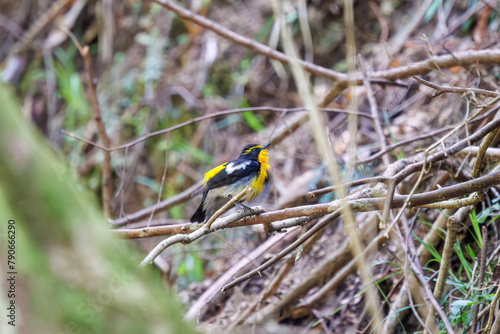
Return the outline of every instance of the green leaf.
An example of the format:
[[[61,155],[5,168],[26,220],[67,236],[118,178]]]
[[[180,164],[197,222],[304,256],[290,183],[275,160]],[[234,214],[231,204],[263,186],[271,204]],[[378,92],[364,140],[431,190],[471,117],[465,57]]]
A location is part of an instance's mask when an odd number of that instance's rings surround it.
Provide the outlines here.
[[[441,263],[441,257],[439,253],[434,247],[433,245],[429,245],[424,242],[418,235],[417,236],[413,230],[411,233],[429,252],[437,261],[437,262]]]
[[[138,175],[135,180],[138,183],[144,185],[148,187],[157,193],[159,192],[160,188],[160,183],[159,183],[153,179],[150,178],[142,175]]]
[[[470,245],[465,245],[465,248],[470,257],[474,259],[475,257],[476,259],[476,256]]]
[[[362,290],[354,295],[353,298],[355,298],[365,293],[369,287],[375,284],[378,288],[378,284],[388,279],[397,275],[399,275],[403,272],[401,271],[397,271],[385,276],[380,279],[375,281],[371,284],[369,286],[365,286]]]
[[[442,1],[443,0],[434,0],[427,9],[422,20],[424,24],[430,21],[430,19],[434,16]]]
[[[457,239],[457,243],[454,246],[454,248],[456,252],[464,270],[469,280],[471,280],[471,274],[472,270],[471,266],[465,257],[458,241],[458,237]]]
[[[265,128],[259,120],[252,111],[245,111],[247,112],[243,112],[242,115],[248,126],[252,128],[255,132],[258,132],[264,129]]]
[[[456,300],[450,303],[450,310],[452,315],[457,316],[461,312],[463,308],[468,307],[476,302],[469,300]]]
[[[242,113],[242,116],[248,126],[254,130],[255,132],[259,132],[265,128],[260,121],[255,115],[252,111],[247,111]],[[240,104],[239,108],[248,108],[250,107],[246,99],[243,99]]]
[[[179,265],[177,271],[178,276],[186,276],[189,282],[198,282],[203,280],[203,260],[199,258],[195,255],[189,252]]]
[[[483,212],[480,215],[476,216],[475,210],[470,214],[469,215],[470,219],[473,230],[471,233],[479,247],[482,248],[482,238],[481,229],[479,225],[480,223],[484,222],[487,216],[483,215],[481,215]],[[485,210],[483,211],[488,211],[488,215],[489,214],[489,210]]]

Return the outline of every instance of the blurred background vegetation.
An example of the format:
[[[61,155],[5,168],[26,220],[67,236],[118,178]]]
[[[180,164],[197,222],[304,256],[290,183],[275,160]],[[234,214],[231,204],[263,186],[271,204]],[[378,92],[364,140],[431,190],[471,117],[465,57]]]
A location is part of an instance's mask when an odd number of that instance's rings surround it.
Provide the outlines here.
[[[2,109],[21,114],[34,127],[22,131],[40,133],[49,141],[53,152],[26,144],[32,154],[43,152],[69,166],[66,183],[74,182],[79,190],[61,190],[69,193],[86,189],[102,200],[102,181],[103,151],[61,133],[62,129],[93,142],[101,142],[92,112],[83,60],[72,40],[59,27],[69,29],[82,44],[89,46],[101,115],[112,146],[122,145],[145,134],[170,127],[197,117],[229,109],[262,106],[290,108],[302,105],[288,67],[240,46],[177,16],[156,3],[147,1],[81,0],[3,0],[0,4],[0,77],[13,88],[20,110],[2,87]],[[129,148],[111,152],[112,189],[111,218],[119,218],[179,194],[203,178],[203,173],[215,165],[235,158],[246,143],[266,143],[295,120],[298,114],[266,111],[247,111],[213,118],[183,127],[168,134],[152,137]],[[357,48],[372,69],[396,67],[428,58],[430,48],[434,54],[494,47],[498,42],[498,5],[483,7],[444,35],[443,22],[455,22],[466,12],[481,2],[474,0],[409,1],[380,0],[376,1],[355,1],[355,28]],[[269,237],[260,227],[222,231],[193,244],[173,247],[162,255],[163,266],[156,273],[190,305],[223,271]],[[310,124],[305,124],[270,149],[270,179],[261,196],[252,204],[263,203],[269,209],[313,202],[305,196],[307,191],[332,183],[323,175],[324,167],[315,147]],[[346,72],[343,1],[285,1],[286,18],[302,58],[330,69]],[[395,86],[377,87],[375,92],[384,122],[385,135],[393,141],[427,132],[434,127],[452,125],[464,115],[466,102],[455,95],[438,101],[429,99],[430,91],[410,84],[407,89]],[[280,50],[279,30],[268,0],[183,1],[182,5],[219,23],[233,31]],[[348,142],[355,139],[361,159],[379,147],[370,121],[360,118],[357,136],[351,139],[345,115],[326,114],[325,118],[330,132],[335,139],[334,152],[345,161]],[[455,83],[497,90],[500,74],[498,64],[475,72],[456,67],[445,74],[431,74],[429,79],[449,79],[451,74]],[[106,224],[101,214],[92,209],[92,217],[72,217],[86,208],[78,207],[71,216],[25,214],[12,199],[7,209],[31,223],[19,238],[28,238],[35,221],[43,221],[44,227],[54,220],[76,220],[72,226],[86,226],[87,220]],[[193,199],[156,214],[155,219],[161,223],[183,223],[194,213],[200,199]],[[385,48],[386,42],[401,33],[425,3],[424,17],[403,42],[401,49],[389,58]],[[458,250],[459,267],[455,283],[459,291],[460,277],[469,276],[480,245],[479,238],[463,254]],[[360,286],[358,278],[345,283],[352,293],[345,303],[346,326],[359,322],[354,315]],[[318,102],[330,91],[332,83],[323,77],[310,76]],[[82,332],[109,332],[109,321],[118,315],[110,314]],[[161,238],[150,238],[127,244],[144,252],[151,250]],[[328,107],[346,109],[351,98],[347,91],[328,103]],[[418,218],[424,231],[440,213],[432,210]],[[396,274],[381,270],[378,284],[389,286],[399,269],[392,267]],[[335,226],[326,231],[324,243],[342,240],[341,233]],[[384,167],[375,162],[356,172],[366,176],[382,171]],[[410,145],[390,153],[393,161],[413,152],[417,147]],[[135,273],[132,264],[140,262],[136,256],[119,250],[128,269]],[[6,197],[30,198],[26,188],[11,194],[8,189],[17,185],[5,183]],[[456,304],[451,306],[456,322],[468,322],[459,311],[471,304]],[[245,294],[260,290],[264,279],[257,279],[245,287]],[[359,88],[359,110],[369,110],[365,91]],[[312,262],[332,250],[317,247],[309,255]],[[144,310],[144,316],[169,314],[160,302],[154,311]],[[45,243],[61,232],[46,230],[39,238]],[[492,223],[491,217],[477,214],[472,222]],[[149,331],[127,326],[131,321],[116,333]],[[429,246],[434,261],[439,262],[439,252]],[[310,326],[311,319],[301,323],[290,320],[286,323]],[[7,177],[15,166],[5,167],[2,177]],[[329,194],[316,200],[325,202],[333,198]],[[21,143],[32,134],[22,134],[18,139]],[[18,118],[2,126],[17,126]],[[325,313],[335,316],[338,305]],[[96,254],[77,257],[90,261]],[[115,261],[110,255],[103,267]],[[41,286],[43,291],[58,281]],[[41,270],[33,275],[51,275]],[[160,287],[150,293],[161,295]],[[37,133],[32,141],[42,141]],[[56,203],[67,203],[58,196]]]

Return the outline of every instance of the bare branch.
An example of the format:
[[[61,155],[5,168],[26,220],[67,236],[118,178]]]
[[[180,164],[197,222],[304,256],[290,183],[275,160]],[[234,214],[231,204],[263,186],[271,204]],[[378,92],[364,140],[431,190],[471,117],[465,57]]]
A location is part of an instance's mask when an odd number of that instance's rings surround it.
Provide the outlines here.
[[[424,75],[438,68],[445,68],[458,65],[463,66],[475,64],[492,64],[500,62],[500,49],[491,49],[489,50],[476,50],[460,52],[448,55],[439,56],[406,66],[397,67],[387,70],[373,72],[371,76],[371,82],[380,83],[391,83],[385,80],[391,80],[402,79],[417,75]],[[256,41],[240,35],[207,18],[192,12],[168,0],[152,0],[173,11],[182,18],[191,21],[228,39],[247,48],[255,51],[263,55],[286,64],[290,63],[291,58],[284,54]],[[307,71],[316,75],[328,78],[334,81],[347,83],[349,80],[346,74],[328,69],[299,59],[299,64]],[[361,84],[363,79],[362,73],[358,73],[354,78],[354,83]]]
[[[128,143],[113,147],[106,147],[78,136],[65,130],[61,130],[62,133],[81,141],[94,146],[106,152],[111,152],[129,148],[147,139],[158,135],[165,134],[189,125],[208,119],[248,111],[257,111],[286,112],[305,112],[308,110],[304,107],[288,108],[283,108],[268,106],[259,106],[261,107],[240,108],[221,111],[197,117],[171,127],[153,132],[142,136]],[[371,118],[373,117],[368,113],[359,111],[359,112],[336,108],[319,108],[320,111],[347,114],[356,114],[362,117]],[[274,137],[272,142],[275,142]]]
[[[224,292],[233,287],[241,283],[258,274],[272,265],[294,250],[308,239],[312,237],[316,233],[333,220],[339,217],[341,212],[341,208],[325,217],[316,224],[309,230],[300,237],[294,242],[281,251],[277,254],[271,259],[267,261],[262,265],[247,273],[241,276],[223,287],[221,292]]]
[[[364,60],[361,55],[358,55],[358,61],[362,70],[363,76],[363,82],[366,90],[367,98],[369,102],[375,132],[377,135],[380,142],[380,146],[382,151],[386,151],[387,147],[385,138],[382,127],[380,123],[378,112],[377,103],[375,99],[374,94],[369,81],[369,76],[365,61]],[[382,160],[387,167],[390,163],[390,159],[388,154],[382,154]]]
[[[422,84],[432,88],[436,90],[433,95],[435,97],[441,95],[439,94],[447,93],[464,94],[462,93],[469,94],[477,94],[486,96],[491,97],[496,97],[500,95],[500,93],[482,89],[474,88],[449,87],[445,87],[437,84],[435,84],[417,76],[412,77]]]
[[[202,183],[201,181],[180,193],[168,199],[162,201],[150,207],[142,209],[136,212],[120,218],[112,220],[108,220],[110,224],[118,226],[122,226],[126,224],[138,221],[146,217],[155,212],[165,211],[174,206],[184,202],[190,199],[192,194],[201,187]]]
[[[92,107],[93,115],[94,120],[95,120],[99,135],[103,143],[103,147],[108,148],[111,146],[111,142],[107,134],[103,123],[93,80],[94,76],[88,46],[82,46],[73,34],[69,30],[64,27],[61,27],[72,39],[84,61],[87,77],[89,92],[89,96]],[[113,191],[112,188],[110,150],[104,150],[104,158],[102,176],[102,189],[103,205],[104,211],[107,217],[111,217],[111,212],[110,203]]]

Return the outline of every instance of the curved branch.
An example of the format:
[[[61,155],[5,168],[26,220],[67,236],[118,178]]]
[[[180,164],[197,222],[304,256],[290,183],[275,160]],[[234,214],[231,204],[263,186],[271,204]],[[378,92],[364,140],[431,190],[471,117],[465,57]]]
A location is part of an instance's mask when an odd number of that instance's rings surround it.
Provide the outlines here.
[[[189,125],[199,122],[203,120],[210,119],[215,117],[245,112],[246,111],[268,111],[284,113],[285,112],[305,112],[308,110],[304,107],[286,108],[267,106],[259,106],[261,107],[240,108],[221,111],[197,117],[173,126],[168,128],[159,130],[142,136],[128,143],[113,147],[107,147],[91,141],[69,132],[65,130],[61,130],[62,133],[66,135],[96,147],[106,152],[111,152],[129,148],[147,139],[158,135],[165,134]],[[364,117],[372,119],[372,116],[368,113],[360,111],[353,111],[336,108],[318,108],[320,111],[347,114],[355,114],[361,117]]]
[[[420,83],[436,90],[433,94],[433,98],[434,97],[438,96],[444,93],[449,93],[462,94],[460,93],[472,94],[472,93],[486,96],[491,97],[499,97],[500,93],[483,89],[473,88],[451,87],[447,87],[439,85],[423,79],[417,76],[412,77]]]
[[[158,212],[162,210],[166,210],[174,206],[184,202],[190,199],[193,192],[197,190],[201,187],[202,183],[201,181],[180,193],[168,199],[162,201],[150,207],[142,209],[129,215],[112,220],[109,220],[109,223],[113,225],[120,226],[130,223],[138,221],[148,216],[154,212]]]
[[[475,64],[492,64],[500,62],[500,49],[491,49],[489,50],[473,50],[438,56],[416,63],[405,66],[396,67],[391,69],[370,73],[370,82],[389,83],[393,80],[406,78],[417,75],[424,75],[436,69],[449,67],[458,65],[465,66]],[[193,22],[204,28],[212,31],[219,35],[258,53],[286,64],[290,63],[292,59],[283,53],[271,48],[252,39],[248,38],[236,33],[221,25],[203,16],[197,14],[176,4],[172,1],[166,0],[152,0],[160,5],[173,11],[180,17]],[[347,74],[339,72],[302,60],[298,60],[299,64],[307,71],[313,74],[331,79],[332,80],[338,82],[346,83],[350,81]],[[356,73],[352,81],[353,83],[362,84],[363,78],[363,73]]]
[[[364,212],[380,210],[386,202],[386,197],[379,197],[383,193],[370,188],[369,192],[361,192],[350,196],[344,200],[338,200],[328,203],[295,207],[267,212],[258,208],[253,209],[263,213],[243,219],[245,213],[237,212],[215,221],[209,230],[212,232],[223,227],[229,228],[262,224],[270,224],[270,230],[275,231],[303,224],[301,217],[322,216],[336,211],[344,204],[351,206],[354,212]],[[468,195],[478,191],[486,190],[500,182],[500,171],[497,171],[473,180],[427,192],[413,195],[408,204],[408,208],[423,206],[433,203],[437,203]],[[117,230],[111,231],[124,238],[139,238],[180,234],[189,234],[202,228],[203,224],[182,224],[178,225],[157,226],[148,228]],[[401,208],[409,196],[407,195],[395,195],[390,208]]]
[[[224,293],[225,291],[258,274],[262,271],[268,268],[288,254],[294,250],[308,239],[312,237],[316,233],[333,220],[339,217],[341,213],[342,207],[338,209],[324,218],[291,244],[260,266],[249,272],[241,276],[230,283],[223,286],[221,292]]]

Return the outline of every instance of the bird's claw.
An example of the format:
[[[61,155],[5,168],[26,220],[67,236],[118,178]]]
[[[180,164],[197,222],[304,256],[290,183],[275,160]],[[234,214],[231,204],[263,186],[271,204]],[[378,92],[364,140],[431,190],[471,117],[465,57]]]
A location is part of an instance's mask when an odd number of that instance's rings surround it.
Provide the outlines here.
[[[234,204],[245,213],[244,218],[251,217],[249,216],[255,215],[255,211],[252,208],[237,202]]]

